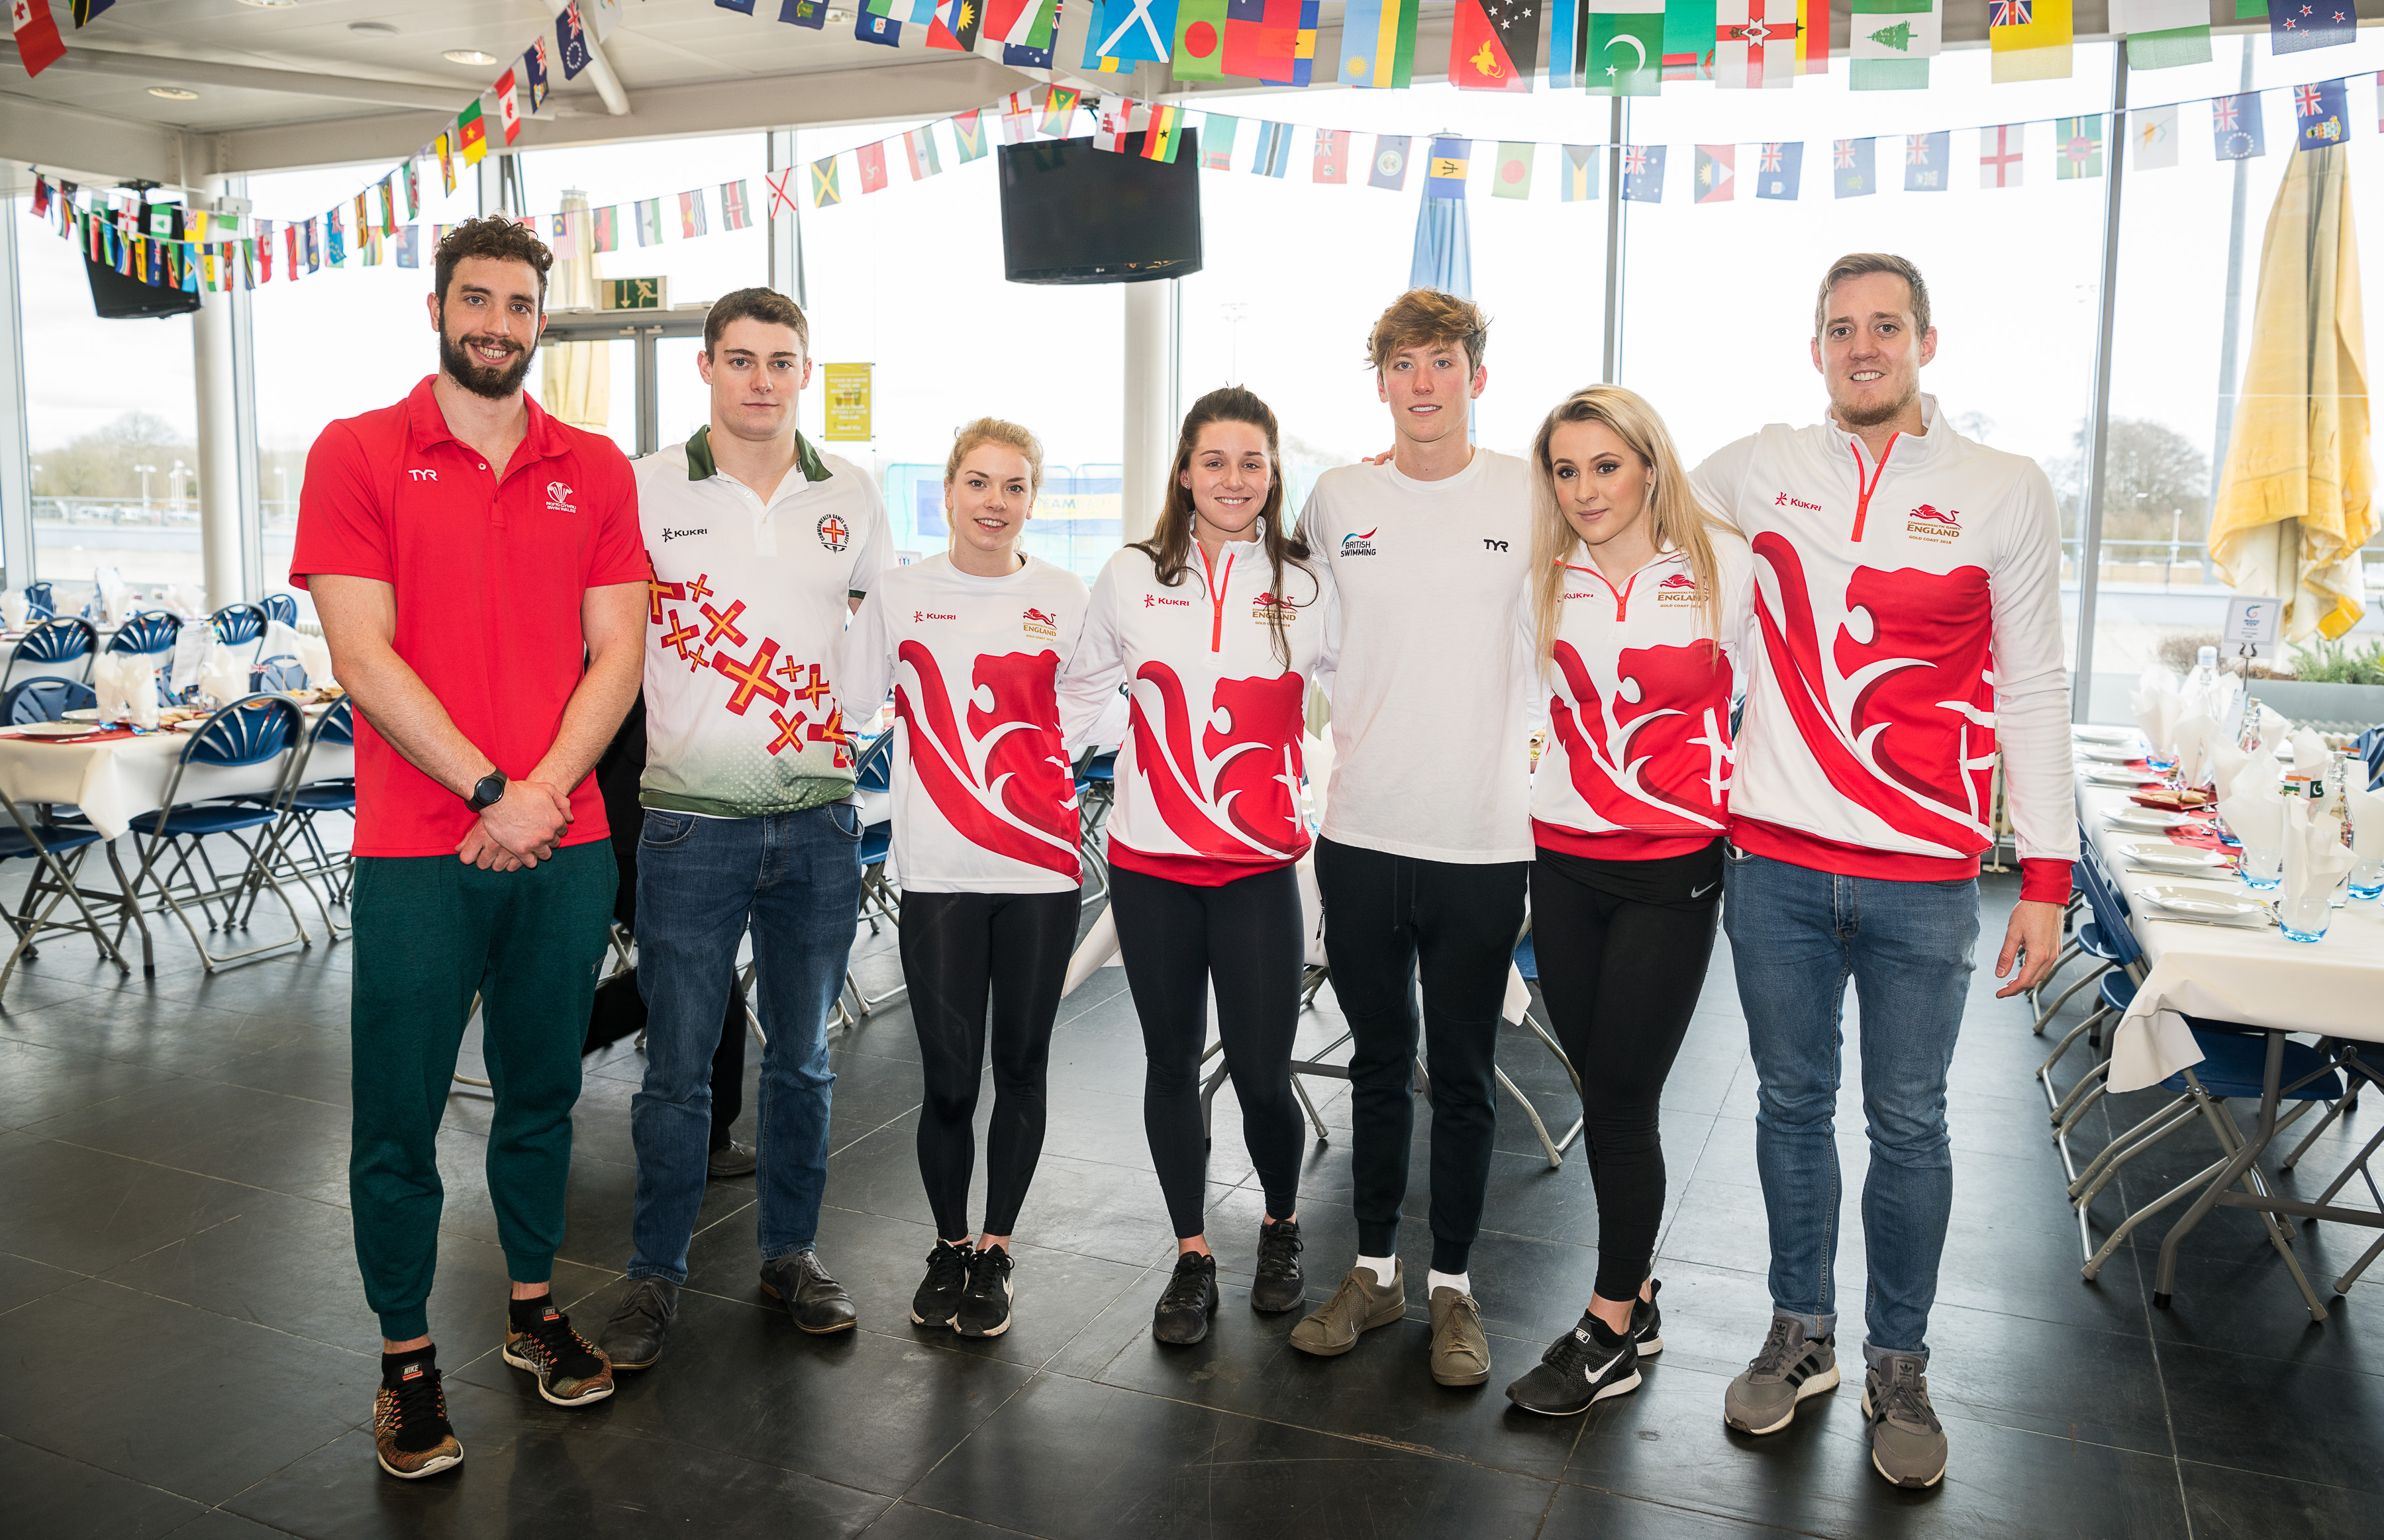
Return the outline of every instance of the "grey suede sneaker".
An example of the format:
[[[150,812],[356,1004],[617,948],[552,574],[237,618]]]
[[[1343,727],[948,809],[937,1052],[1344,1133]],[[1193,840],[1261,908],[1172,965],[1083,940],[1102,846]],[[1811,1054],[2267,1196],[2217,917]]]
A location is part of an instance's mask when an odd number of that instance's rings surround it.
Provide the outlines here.
[[[1928,1397],[1924,1360],[1916,1355],[1890,1354],[1868,1370],[1861,1405],[1869,1428],[1873,1464],[1882,1476],[1899,1486],[1922,1489],[1942,1482],[1947,1466],[1948,1440]]]
[[[1372,1270],[1351,1269],[1329,1301],[1296,1324],[1287,1337],[1293,1348],[1317,1356],[1337,1356],[1351,1350],[1363,1332],[1401,1319],[1405,1309],[1403,1268],[1397,1265],[1389,1285],[1376,1285]]]
[[[1486,1382],[1490,1370],[1489,1352],[1477,1302],[1471,1295],[1444,1285],[1432,1291],[1429,1301],[1432,1328],[1430,1361],[1433,1377],[1441,1385],[1459,1387],[1477,1386]]]
[[[1731,1427],[1751,1434],[1766,1434],[1788,1426],[1801,1399],[1836,1388],[1841,1377],[1834,1357],[1834,1335],[1816,1340],[1807,1339],[1801,1321],[1776,1313],[1763,1347],[1744,1372],[1732,1381],[1725,1392],[1725,1421]]]

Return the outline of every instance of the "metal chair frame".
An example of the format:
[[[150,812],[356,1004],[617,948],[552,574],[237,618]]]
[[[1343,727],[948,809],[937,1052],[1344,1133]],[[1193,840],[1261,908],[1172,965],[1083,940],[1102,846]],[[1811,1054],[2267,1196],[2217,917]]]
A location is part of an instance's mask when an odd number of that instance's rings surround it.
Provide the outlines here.
[[[176,645],[182,623],[180,617],[168,612],[157,610],[145,610],[135,614],[110,638],[105,650],[109,653],[150,657],[170,652]]]
[[[304,774],[318,742],[354,742],[354,708],[352,699],[343,696],[305,729],[297,758],[276,800],[279,819],[270,829],[266,857],[251,867],[251,879],[240,918],[244,926],[262,893],[258,874],[270,870],[282,879],[303,884],[316,903],[333,944],[353,935],[353,920],[343,924],[331,914],[333,905],[348,909],[354,876],[353,850],[331,851],[314,825],[325,813],[343,813],[353,820],[354,808],[307,807],[301,800],[312,787],[354,786],[351,779],[307,782]],[[304,851],[292,850],[293,838]]]
[[[128,918],[141,926],[145,963],[151,960],[151,942],[139,900],[143,886],[155,891],[159,904],[184,925],[210,974],[223,964],[266,955],[292,945],[311,948],[311,939],[295,905],[267,862],[278,808],[287,790],[307,727],[297,702],[280,694],[250,695],[222,706],[191,737],[177,760],[159,809],[134,819],[131,827],[140,859],[128,896]],[[186,811],[176,801],[186,769],[193,763],[231,766],[262,764],[279,757],[281,766],[269,795],[250,801],[259,816],[250,823],[205,833],[175,832],[169,827],[177,812]],[[241,907],[254,882],[270,888],[292,919],[294,937],[218,955],[209,950],[186,904],[198,908],[213,932],[246,928]],[[230,724],[259,712],[282,718],[281,727],[258,729],[279,739],[275,747],[253,753],[224,741],[241,736]],[[245,858],[236,881],[225,881],[206,850],[206,838],[218,834],[230,840]],[[241,827],[257,828],[254,843],[241,837]],[[173,857],[171,871],[160,871],[162,858]],[[214,905],[223,904],[223,917],[217,919]],[[192,808],[219,805],[212,799]],[[228,750],[233,757],[211,757]]]
[[[0,969],[0,987],[4,987],[19,961],[37,957],[39,937],[49,931],[81,932],[91,937],[103,956],[129,976],[130,965],[85,901],[92,895],[80,887],[77,876],[90,848],[111,843],[89,826],[51,827],[53,841],[63,833],[76,842],[66,848],[64,860],[52,841],[43,839],[35,820],[29,819],[20,804],[0,790],[0,801],[30,847],[15,858],[31,857],[36,863],[15,912],[0,904],[0,914],[16,936],[15,944]],[[69,921],[51,918],[61,903],[70,901],[81,919]]]

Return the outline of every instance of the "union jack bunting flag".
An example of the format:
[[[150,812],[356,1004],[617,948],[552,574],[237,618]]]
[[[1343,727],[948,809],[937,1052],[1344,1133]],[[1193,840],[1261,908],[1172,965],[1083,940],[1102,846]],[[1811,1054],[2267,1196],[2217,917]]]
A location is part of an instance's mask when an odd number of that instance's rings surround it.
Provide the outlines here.
[[[1990,26],[1995,28],[2030,25],[2033,21],[2033,0],[1992,0],[1991,6]]]

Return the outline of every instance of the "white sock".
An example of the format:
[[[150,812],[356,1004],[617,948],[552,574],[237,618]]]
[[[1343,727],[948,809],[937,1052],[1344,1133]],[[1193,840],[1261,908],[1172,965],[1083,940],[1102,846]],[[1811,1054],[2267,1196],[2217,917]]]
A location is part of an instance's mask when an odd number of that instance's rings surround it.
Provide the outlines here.
[[[1368,1257],[1360,1255],[1357,1260],[1356,1268],[1371,1271],[1373,1274],[1378,1287],[1387,1287],[1394,1282],[1397,1267],[1397,1259],[1393,1257]]]
[[[1431,1292],[1445,1287],[1452,1288],[1461,1294],[1471,1295],[1470,1274],[1464,1273],[1451,1274],[1431,1270],[1428,1273],[1428,1297]]]

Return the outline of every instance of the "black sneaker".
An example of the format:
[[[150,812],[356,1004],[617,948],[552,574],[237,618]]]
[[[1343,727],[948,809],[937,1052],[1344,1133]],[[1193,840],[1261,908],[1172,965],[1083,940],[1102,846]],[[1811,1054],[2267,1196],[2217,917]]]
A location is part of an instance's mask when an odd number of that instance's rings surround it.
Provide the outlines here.
[[[1015,1262],[1006,1248],[997,1245],[975,1252],[967,1269],[966,1287],[952,1323],[956,1332],[965,1337],[989,1337],[1000,1335],[1010,1328],[1012,1290],[1010,1276]]]
[[[1648,1358],[1660,1353],[1664,1346],[1661,1331],[1662,1317],[1656,1297],[1661,1292],[1661,1281],[1651,1278],[1648,1283],[1648,1298],[1633,1301],[1631,1318],[1631,1334],[1640,1358]]]
[[[434,1365],[431,1349],[425,1348],[417,1358],[389,1363],[375,1398],[373,1426],[377,1462],[391,1476],[410,1480],[433,1475],[461,1463],[465,1456],[447,1416],[441,1372]]]
[[[531,1312],[510,1313],[502,1356],[506,1364],[534,1373],[540,1396],[552,1404],[567,1407],[583,1405],[610,1397],[615,1387],[611,1361],[571,1328],[567,1316],[554,1305],[551,1295],[534,1302],[540,1308]]]
[[[1152,1331],[1155,1341],[1180,1346],[1196,1344],[1204,1339],[1218,1305],[1214,1258],[1209,1255],[1186,1252],[1180,1256],[1172,1278],[1155,1308]]]
[[[910,1315],[914,1325],[943,1326],[950,1324],[958,1310],[962,1293],[967,1286],[970,1262],[975,1253],[968,1240],[955,1244],[939,1238],[927,1261],[927,1273],[913,1297]]]
[[[1304,1276],[1299,1260],[1303,1245],[1297,1221],[1285,1220],[1262,1224],[1251,1297],[1252,1309],[1264,1313],[1277,1313],[1291,1310],[1304,1299]]]
[[[1629,1393],[1642,1384],[1635,1338],[1613,1333],[1586,1311],[1578,1325],[1553,1342],[1538,1366],[1506,1388],[1509,1400],[1521,1410],[1550,1416],[1571,1415],[1586,1410],[1599,1400]]]

